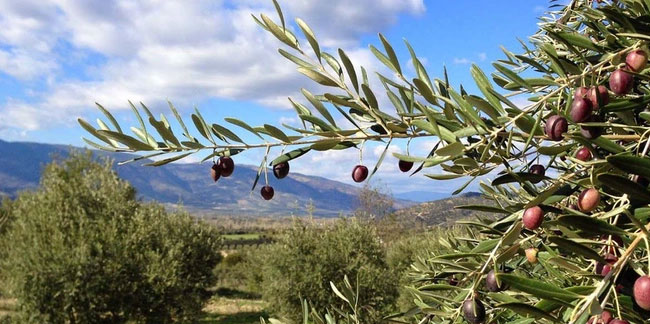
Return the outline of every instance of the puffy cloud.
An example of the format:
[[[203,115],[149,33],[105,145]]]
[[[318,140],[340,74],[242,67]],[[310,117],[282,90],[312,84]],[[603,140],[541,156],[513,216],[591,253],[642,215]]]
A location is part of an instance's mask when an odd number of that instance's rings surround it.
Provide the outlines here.
[[[152,108],[168,98],[181,107],[215,97],[253,101],[276,108],[289,108],[285,97],[297,94],[299,87],[313,84],[294,70],[295,66],[276,53],[281,44],[254,22],[249,14],[263,12],[275,18],[275,11],[269,1],[254,0],[190,1],[123,0],[117,1],[89,0],[14,1],[0,0],[0,71],[19,79],[45,81],[45,90],[37,92],[28,102],[17,98],[7,100],[0,109],[5,113],[0,128],[23,128],[31,130],[50,126],[56,121],[72,124],[77,116],[92,108],[95,101],[115,109],[127,109],[126,100],[148,102]],[[288,1],[284,4],[287,17],[301,17],[308,21],[326,47],[344,47],[356,62],[366,64],[372,61],[368,50],[360,47],[359,40],[363,34],[380,31],[395,22],[401,14],[418,14],[426,10],[422,0],[363,0],[354,2],[336,0],[332,1]],[[83,78],[66,70],[66,65],[82,68]]]

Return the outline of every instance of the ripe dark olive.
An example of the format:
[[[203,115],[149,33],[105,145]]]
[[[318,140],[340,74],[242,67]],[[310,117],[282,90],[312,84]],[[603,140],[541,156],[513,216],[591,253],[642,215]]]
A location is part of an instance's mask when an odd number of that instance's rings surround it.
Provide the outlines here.
[[[629,321],[625,320],[617,319],[613,319],[615,320],[611,320],[608,324],[630,324]]]
[[[484,322],[486,315],[484,306],[482,302],[478,299],[474,298],[475,299],[469,299],[464,301],[462,306],[464,317],[467,322],[471,324],[479,324]]]
[[[220,178],[221,174],[221,173],[220,169],[216,163],[211,167],[210,173],[212,180],[215,182]]]
[[[576,159],[583,161],[588,161],[592,159],[592,154],[588,147],[582,147],[581,148],[577,150],[575,155]]]
[[[537,256],[538,252],[538,249],[534,248],[529,248],[525,250],[525,252],[526,258],[529,263],[534,264],[538,262]]]
[[[600,194],[597,189],[591,188],[582,191],[578,198],[578,206],[581,212],[591,212],[597,208],[600,201]]]
[[[535,164],[530,167],[529,172],[532,174],[543,176],[545,175],[545,167],[539,164]]]
[[[604,258],[607,263],[603,264],[604,263],[598,263],[596,266],[596,273],[599,274],[604,277],[605,276],[612,270],[614,264],[618,261],[618,257],[610,253],[608,253]]]
[[[624,70],[622,69],[618,69],[611,74],[609,80],[609,85],[611,90],[617,95],[623,95],[628,93],[632,89],[634,80],[633,76]]]
[[[493,292],[498,292],[507,289],[507,287],[505,283],[501,282],[501,285],[498,284],[495,271],[491,270],[487,275],[486,278],[486,282],[485,282],[487,290]]]
[[[290,166],[288,162],[283,162],[277,164],[273,166],[273,172],[274,176],[278,179],[282,179],[286,177],[289,173],[290,169]]]
[[[601,135],[601,127],[595,126],[581,126],[581,131],[580,129],[582,136],[583,136],[588,139],[594,139]],[[600,122],[601,120],[597,116],[593,115],[585,122]]]
[[[594,87],[590,89],[588,94],[587,97],[589,101],[590,101],[594,110],[597,110],[601,106],[607,105],[609,102],[609,94],[607,89],[605,86],[599,85],[601,86]],[[598,105],[598,100],[599,98],[602,105]]]
[[[574,100],[578,98],[584,98],[588,95],[589,89],[590,88],[584,87],[580,87],[576,89],[574,93]]]
[[[559,141],[563,139],[563,134],[567,132],[568,128],[568,124],[567,120],[563,117],[558,115],[553,116],[549,117],[546,123],[545,128],[545,132],[549,139],[555,141]]]
[[[270,200],[272,199],[274,195],[274,191],[273,187],[269,186],[270,185],[266,185],[262,187],[260,193],[264,200]]]
[[[587,99],[582,98],[578,98],[573,101],[571,108],[570,115],[573,121],[577,123],[581,123],[589,120],[593,110],[591,101]]]
[[[526,228],[530,230],[534,230],[540,227],[543,221],[544,217],[544,213],[542,209],[538,206],[534,206],[525,210],[522,219],[523,223]]]
[[[650,311],[650,276],[642,276],[637,279],[634,284],[633,292],[634,300],[641,308],[645,310]]]
[[[448,284],[452,286],[457,286],[459,282],[458,281],[456,278],[452,277],[451,276],[448,280]]]
[[[220,157],[217,163],[217,164],[221,171],[221,176],[225,177],[229,177],[234,171],[235,166],[233,161],[232,158],[224,156],[225,157]]]
[[[398,164],[399,168],[401,172],[406,172],[410,171],[413,166],[414,163],[412,162],[400,160]]]
[[[647,64],[648,58],[648,54],[642,50],[638,49],[629,53],[626,58],[626,67],[632,71],[637,73],[643,70]]]
[[[368,174],[368,170],[366,166],[360,165],[356,165],[358,166],[355,166],[352,172],[352,178],[355,182],[359,183],[364,181],[367,178]]]

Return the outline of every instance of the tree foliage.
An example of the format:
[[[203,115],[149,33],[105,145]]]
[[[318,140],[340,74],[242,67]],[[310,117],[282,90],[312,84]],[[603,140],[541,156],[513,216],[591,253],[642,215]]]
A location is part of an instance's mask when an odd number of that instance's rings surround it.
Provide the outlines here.
[[[40,186],[36,191],[23,193],[15,201],[4,205],[12,220],[5,233],[0,238],[3,258],[0,262],[10,296],[17,298],[22,320],[29,323],[123,323],[127,321],[163,323],[196,319],[209,295],[207,290],[215,281],[212,270],[221,257],[218,251],[220,240],[218,233],[210,227],[197,223],[186,213],[167,213],[161,206],[141,203],[135,199],[135,190],[112,171],[110,162],[97,163],[87,154],[76,153],[66,160],[48,165],[44,170]]]
[[[332,225],[318,226],[308,223],[297,223],[273,245],[266,247],[247,264],[255,273],[251,279],[256,280],[264,298],[276,313],[295,321],[302,320],[303,299],[316,309],[332,311],[341,308],[344,302],[331,292],[331,285],[343,286],[346,275],[355,288],[356,307],[359,319],[365,323],[378,323],[384,313],[391,311],[397,296],[397,274],[389,268],[384,249],[373,227],[354,219],[341,219]]]
[[[460,192],[480,176],[489,175],[493,180],[480,184],[484,195],[495,201],[495,206],[468,206],[464,208],[494,212],[499,218],[466,223],[474,230],[468,236],[455,238],[447,242],[457,252],[435,257],[414,266],[422,277],[414,284],[419,292],[413,313],[422,323],[462,323],[465,304],[474,307],[466,300],[483,301],[489,323],[517,323],[548,322],[583,323],[606,308],[620,318],[641,324],[650,318],[631,295],[631,283],[639,276],[648,274],[648,226],[650,196],[645,179],[650,178],[649,137],[650,124],[647,55],[639,61],[637,53],[648,53],[650,2],[641,0],[600,1],[574,0],[565,6],[553,3],[550,10],[541,20],[538,31],[523,43],[519,54],[503,48],[504,58],[492,63],[495,71],[488,75],[474,64],[470,70],[475,86],[454,88],[448,78],[431,78],[410,44],[405,41],[416,75],[409,75],[390,42],[379,34],[380,46],[370,48],[380,62],[392,71],[391,75],[376,74],[382,87],[372,87],[366,69],[355,65],[341,48],[331,54],[320,47],[313,31],[300,19],[295,27],[285,21],[278,5],[279,23],[264,14],[255,20],[284,44],[279,53],[297,65],[298,71],[322,86],[323,93],[302,92],[308,104],[290,99],[305,128],[284,125],[284,130],[271,125],[253,127],[228,117],[225,121],[260,137],[264,144],[228,144],[242,141],[217,123],[209,127],[198,112],[191,116],[198,131],[210,144],[202,144],[182,126],[187,141],[178,141],[165,119],[158,121],[143,107],[155,131],[146,132],[144,122],[134,132],[139,139],[121,133],[120,128],[97,130],[81,120],[82,126],[106,145],[100,147],[109,150],[153,151],[182,154],[153,164],[162,164],[202,149],[213,150],[215,155],[233,155],[247,148],[276,146],[297,147],[272,160],[272,165],[297,158],[312,151],[362,148],[365,141],[380,141],[388,146],[394,140],[434,136],[438,142],[427,156],[393,155],[401,160],[418,163],[416,170],[442,170],[442,174],[427,171],[427,176],[435,180],[468,179],[456,192]],[[491,269],[509,289],[489,292],[483,283]],[[528,262],[522,252],[530,247],[539,250],[534,264]],[[342,129],[332,114],[346,118],[354,128]],[[456,286],[444,284],[451,275],[461,278]],[[526,98],[529,103],[523,106],[514,104],[512,97]],[[604,264],[611,271],[601,276]],[[156,133],[162,137],[162,142],[151,137]],[[385,106],[382,96],[393,106]]]

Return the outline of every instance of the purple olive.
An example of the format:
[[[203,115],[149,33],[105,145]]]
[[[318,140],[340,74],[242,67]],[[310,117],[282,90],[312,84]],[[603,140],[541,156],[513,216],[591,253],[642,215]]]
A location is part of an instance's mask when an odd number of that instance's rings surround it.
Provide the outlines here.
[[[634,80],[633,76],[624,70],[622,69],[618,69],[611,74],[609,80],[610,89],[617,95],[622,95],[627,94],[631,90],[633,86]]]
[[[579,98],[574,100],[571,106],[570,116],[574,122],[579,123],[587,121],[591,116],[593,110],[591,101],[587,99],[583,98]]]
[[[626,58],[626,67],[632,71],[637,73],[643,70],[647,64],[648,58],[648,54],[642,50],[638,49],[629,53]]]
[[[554,115],[549,117],[546,123],[545,128],[545,132],[549,139],[555,141],[559,141],[563,139],[563,134],[567,132],[568,128],[568,124],[567,120],[563,117],[559,115]]]

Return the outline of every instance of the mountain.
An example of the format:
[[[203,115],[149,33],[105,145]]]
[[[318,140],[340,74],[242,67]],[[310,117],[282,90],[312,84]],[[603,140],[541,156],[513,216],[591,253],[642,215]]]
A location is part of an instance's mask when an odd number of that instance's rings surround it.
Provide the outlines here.
[[[327,217],[337,216],[341,213],[348,213],[356,208],[359,188],[325,178],[293,173],[280,181],[269,175],[269,183],[275,188],[275,197],[270,201],[264,201],[259,195],[259,185],[252,194],[251,187],[257,172],[257,167],[237,164],[232,177],[222,178],[215,184],[209,177],[210,163],[200,164],[196,163],[188,164],[174,163],[158,167],[142,167],[148,161],[140,161],[114,167],[119,176],[128,181],[137,189],[140,198],[144,200],[154,200],[172,206],[180,203],[189,211],[207,216],[212,215],[235,215],[272,216],[306,215],[309,205],[313,204],[313,215]],[[43,167],[51,161],[54,156],[66,157],[73,146],[18,142],[6,142],[0,140],[0,195],[15,197],[19,191],[37,188]],[[94,151],[97,156],[108,156],[118,162],[130,159],[133,155],[122,153],[113,153]],[[395,208],[411,206],[413,202],[399,199],[395,201]]]

